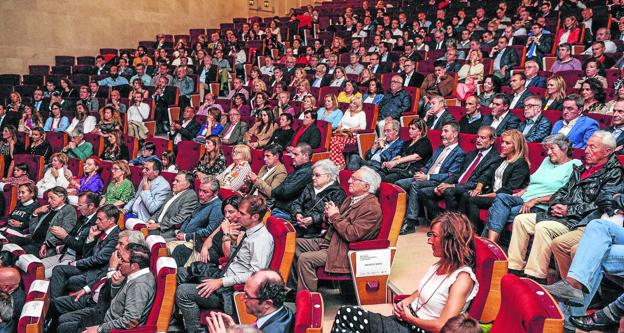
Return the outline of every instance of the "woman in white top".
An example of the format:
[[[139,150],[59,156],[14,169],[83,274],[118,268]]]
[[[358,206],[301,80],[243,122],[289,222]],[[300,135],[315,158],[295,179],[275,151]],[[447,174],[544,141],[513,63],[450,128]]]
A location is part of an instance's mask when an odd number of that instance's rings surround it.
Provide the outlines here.
[[[475,261],[475,254],[472,247],[474,231],[471,224],[464,215],[454,212],[446,212],[433,219],[431,226],[431,231],[427,233],[428,241],[432,248],[433,255],[441,259],[429,268],[421,280],[416,291],[406,298],[395,304],[392,316],[387,316],[367,311],[355,306],[342,306],[336,316],[331,333],[402,333],[425,332],[439,332],[447,320],[467,310],[469,303],[477,294],[479,285],[472,268]]]
[[[76,102],[76,114],[69,126],[64,132],[71,134],[75,129],[79,129],[84,133],[91,133],[95,128],[97,121],[94,116],[89,115],[85,107],[81,101]]]
[[[362,108],[362,97],[354,97],[351,102],[348,109],[341,118],[331,139],[330,144],[330,158],[340,169],[344,169],[346,162],[343,153],[344,149],[347,144],[353,144],[356,142],[356,138],[354,134],[356,131],[366,129],[366,115]]]
[[[51,155],[51,166],[45,173],[43,178],[36,184],[38,191],[37,191],[39,199],[43,197],[44,192],[54,187],[59,186],[67,188],[69,184],[69,180],[73,176],[71,171],[67,168],[68,158],[64,153],[55,153]]]
[[[250,164],[252,157],[250,148],[246,145],[237,145],[233,147],[232,154],[233,163],[229,165],[226,169],[217,176],[217,178],[222,188],[229,189],[235,191],[240,191],[245,184],[246,179],[251,170]]]
[[[330,83],[330,87],[336,87],[343,88],[347,80],[345,71],[344,67],[340,66],[338,66],[334,71],[334,78]]]

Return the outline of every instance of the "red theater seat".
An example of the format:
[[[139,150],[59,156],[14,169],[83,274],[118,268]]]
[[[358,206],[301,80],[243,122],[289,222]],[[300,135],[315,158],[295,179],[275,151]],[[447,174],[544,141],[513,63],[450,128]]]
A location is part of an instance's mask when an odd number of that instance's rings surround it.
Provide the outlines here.
[[[476,255],[475,272],[479,285],[479,290],[472,302],[468,313],[473,317],[485,322],[491,322],[495,318],[500,306],[500,282],[503,276],[507,273],[508,267],[507,257],[502,249],[497,244],[492,242],[485,238],[476,237],[474,241],[475,251]]]
[[[311,292],[307,290],[297,291],[296,300],[296,312],[294,333],[321,333],[322,330],[324,307],[323,299],[321,294],[317,292]]]
[[[16,265],[21,271],[23,285],[25,290],[29,290],[32,283],[36,280],[41,280],[45,279],[43,262],[35,256],[31,254],[24,254],[19,257]]]
[[[47,310],[49,307],[49,301],[45,300],[36,300],[34,301],[30,301],[25,304],[21,310],[21,315],[17,325],[17,333],[30,333],[43,332],[43,327]]]

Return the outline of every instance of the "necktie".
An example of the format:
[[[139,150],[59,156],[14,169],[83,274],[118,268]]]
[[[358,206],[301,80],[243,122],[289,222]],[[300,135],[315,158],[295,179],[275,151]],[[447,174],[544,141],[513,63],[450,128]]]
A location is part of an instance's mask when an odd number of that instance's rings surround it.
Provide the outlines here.
[[[227,131],[223,136],[223,138],[229,139],[229,137],[231,134],[236,124],[231,124]]]
[[[482,157],[482,153],[480,151],[477,156],[462,177],[459,182],[459,184],[465,184],[468,180],[478,165]]]
[[[239,252],[243,245],[244,241],[245,241],[247,236],[247,232],[245,232],[239,244],[235,248],[233,252],[231,252],[230,256],[227,263],[222,271],[222,277],[225,275],[229,267],[232,263],[236,257],[237,253]]]
[[[430,175],[434,173],[434,169],[435,171],[441,163],[442,164],[448,153],[449,149],[449,147],[445,147],[433,164],[429,170],[428,170],[427,174]]]

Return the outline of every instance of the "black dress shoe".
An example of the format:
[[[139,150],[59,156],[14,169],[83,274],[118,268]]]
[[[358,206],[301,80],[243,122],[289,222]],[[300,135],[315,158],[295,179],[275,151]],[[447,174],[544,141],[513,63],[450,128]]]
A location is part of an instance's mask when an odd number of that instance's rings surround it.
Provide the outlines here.
[[[406,220],[401,228],[400,233],[400,235],[404,235],[414,233],[416,229],[416,224],[414,221],[410,221]]]
[[[571,316],[570,321],[573,325],[582,330],[586,331],[599,330],[603,331],[609,329],[616,328],[619,326],[619,322],[606,321],[605,319],[599,319],[595,312],[594,314],[583,316],[577,316],[579,317]]]

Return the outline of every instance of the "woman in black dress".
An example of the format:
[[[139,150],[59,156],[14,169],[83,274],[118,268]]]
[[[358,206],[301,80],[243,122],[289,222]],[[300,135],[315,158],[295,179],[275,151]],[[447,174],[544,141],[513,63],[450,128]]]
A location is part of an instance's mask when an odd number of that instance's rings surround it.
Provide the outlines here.
[[[393,183],[400,179],[411,178],[416,170],[421,169],[430,158],[432,154],[432,146],[427,136],[427,129],[426,122],[421,119],[413,119],[409,125],[409,135],[411,140],[405,141],[402,146],[399,155],[390,161],[382,163],[381,175],[383,181]]]

